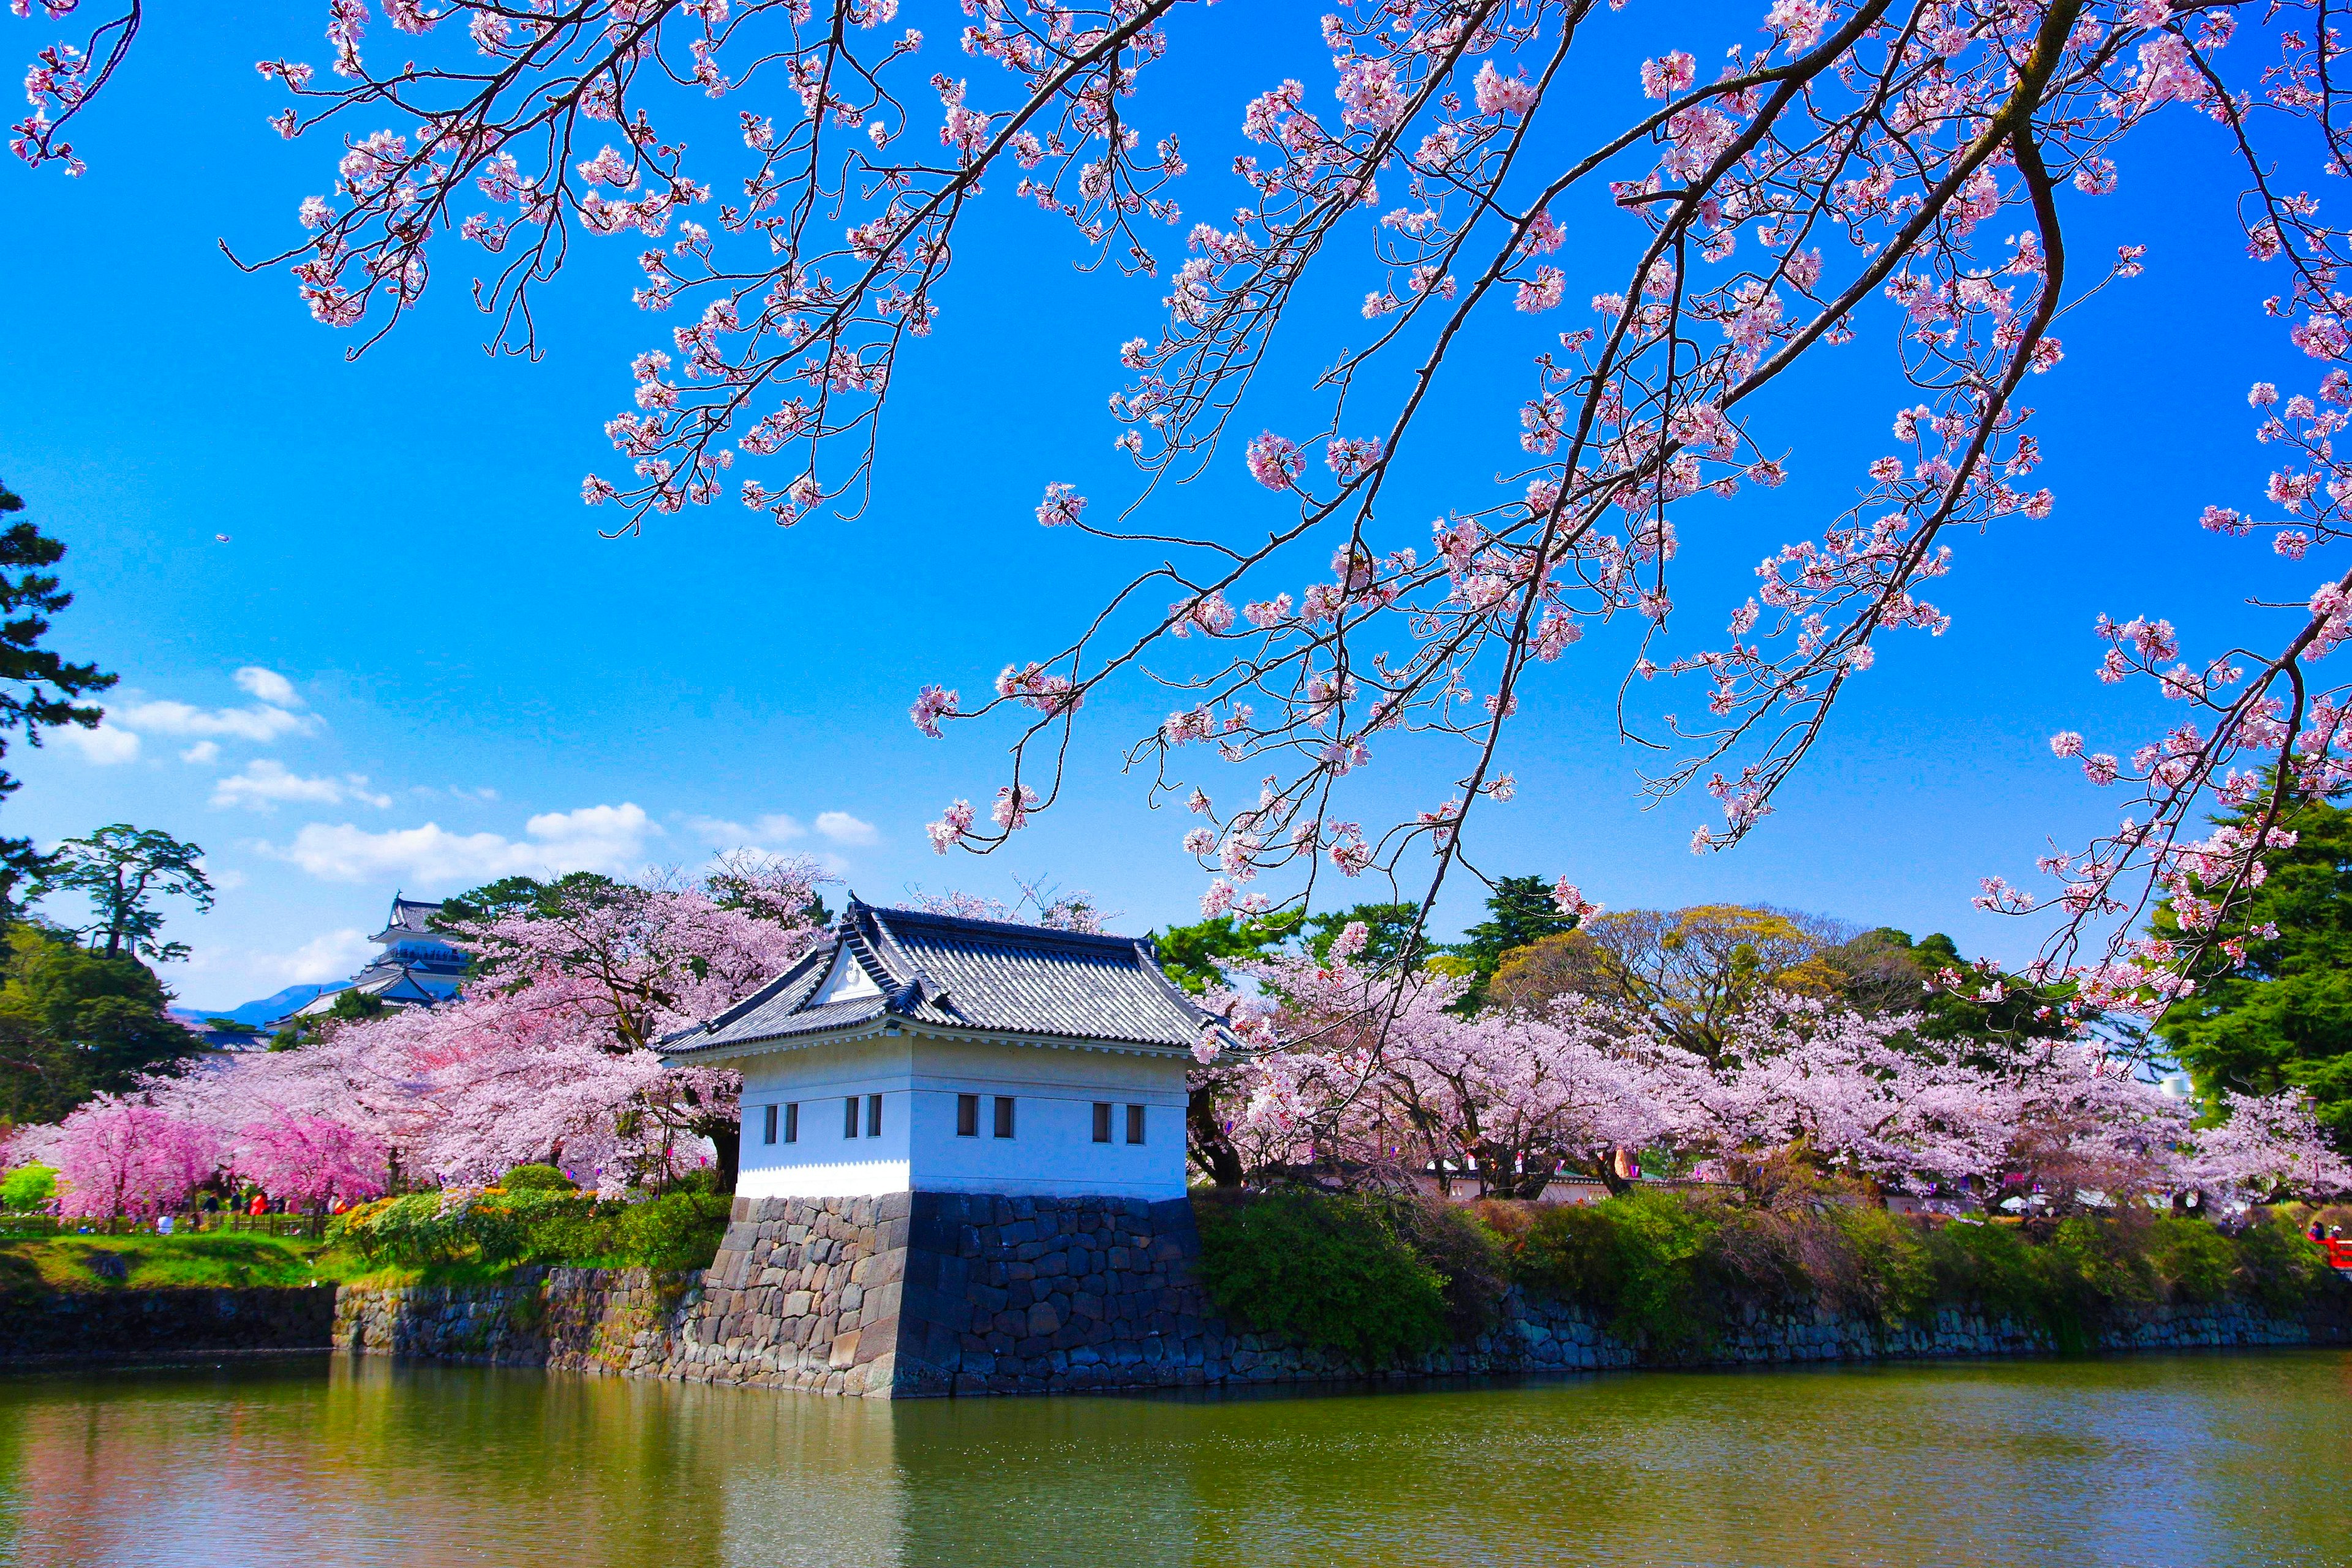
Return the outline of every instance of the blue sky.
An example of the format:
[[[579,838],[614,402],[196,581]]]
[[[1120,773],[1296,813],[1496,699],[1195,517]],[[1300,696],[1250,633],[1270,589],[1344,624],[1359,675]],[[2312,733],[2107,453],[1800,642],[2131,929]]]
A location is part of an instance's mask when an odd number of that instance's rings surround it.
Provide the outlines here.
[[[868,900],[952,886],[1007,897],[1015,873],[1092,889],[1127,931],[1189,919],[1204,878],[1177,849],[1181,811],[1150,812],[1119,755],[1167,705],[1142,687],[1090,705],[1066,804],[988,862],[934,858],[921,828],[950,796],[992,797],[1005,731],[921,740],[905,709],[923,680],[982,691],[1003,663],[1048,652],[1136,559],[1030,518],[1045,480],[1073,478],[1103,505],[1122,494],[1102,399],[1117,384],[1115,344],[1157,321],[1160,285],[1073,268],[1066,233],[1001,200],[963,242],[939,332],[904,362],[870,508],[784,531],[730,503],[608,542],[576,498],[581,474],[613,463],[599,426],[628,399],[627,359],[669,326],[627,308],[634,245],[594,241],[543,302],[541,359],[488,358],[453,246],[422,313],[355,363],[346,338],[311,323],[284,274],[241,274],[215,242],[258,254],[288,241],[298,200],[326,184],[331,146],[276,140],[254,58],[322,53],[311,8],[224,5],[152,15],[132,62],[78,137],[88,176],[7,171],[0,473],[72,552],[58,646],[121,672],[106,732],[10,756],[26,783],[0,826],[47,840],[125,819],[202,842],[224,891],[213,913],[171,926],[196,952],[169,976],[190,1005],[215,1007],[352,970],[394,890],[440,895],[510,870],[688,866],[734,841],[822,856]],[[2057,512],[1958,541],[1958,568],[1935,595],[1956,619],[1946,636],[1892,638],[1764,829],[1728,856],[1691,857],[1691,828],[1717,818],[1702,795],[1643,811],[1635,766],[1609,722],[1617,670],[1605,636],[1543,671],[1507,757],[1521,792],[1475,834],[1476,859],[1494,872],[1567,873],[1612,907],[1756,899],[1958,937],[1965,949],[2021,959],[2036,933],[1969,909],[1980,875],[2026,879],[2045,840],[2109,826],[2099,797],[2042,744],[2061,727],[2122,752],[2165,714],[2093,679],[2095,613],[2170,615],[2196,654],[2259,626],[2242,594],[2303,598],[2326,570],[2199,532],[2201,505],[2253,501],[2265,471],[2243,393],[2257,377],[2301,387],[2300,361],[2258,311],[2265,282],[2230,236],[2232,182],[2212,127],[2179,112],[2125,151],[2120,193],[2072,209],[2077,256],[2148,242],[2147,275],[2091,301],[2064,322],[2065,363],[2032,384]],[[1682,603],[1706,631],[1748,591],[1753,561],[1843,507],[1903,399],[1881,334],[1820,361],[1764,417],[1795,449],[1792,484],[1685,527]],[[1289,10],[1270,49],[1234,5],[1184,17],[1144,110],[1201,130],[1181,199],[1201,216],[1229,210],[1240,104],[1286,74],[1328,90],[1310,7]],[[1395,542],[1422,544],[1450,482],[1507,466],[1527,350],[1497,338],[1466,353],[1435,433],[1449,462],[1409,481]],[[1753,24],[1685,18],[1671,39],[1609,16],[1578,114],[1631,110],[1634,59],[1674,42],[1705,57]],[[1444,768],[1401,753],[1360,811],[1433,805]],[[1237,448],[1175,506],[1278,510],[1240,475]],[[1329,334],[1263,381],[1243,422],[1276,425]],[[1440,924],[1472,918],[1475,891],[1456,883]],[[1617,283],[1572,268],[1571,300]],[[1596,257],[1625,235],[1578,235]]]

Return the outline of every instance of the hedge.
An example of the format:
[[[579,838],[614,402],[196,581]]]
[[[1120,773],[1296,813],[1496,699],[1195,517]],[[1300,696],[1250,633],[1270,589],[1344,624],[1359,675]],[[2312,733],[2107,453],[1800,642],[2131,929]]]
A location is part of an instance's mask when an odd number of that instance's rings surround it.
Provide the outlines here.
[[[2087,1346],[2099,1327],[2165,1303],[2193,1305],[2236,1300],[2289,1314],[2308,1306],[2328,1272],[2321,1251],[2302,1236],[2305,1210],[2269,1211],[2232,1232],[2196,1217],[2135,1208],[2057,1220],[1943,1220],[1897,1215],[1853,1193],[1823,1186],[1761,1208],[1650,1186],[1587,1205],[1485,1202],[1465,1206],[1390,1195],[1288,1189],[1251,1195],[1197,1198],[1204,1283],[1217,1308],[1240,1323],[1378,1366],[1488,1328],[1507,1286],[1583,1305],[1620,1336],[1669,1353],[1700,1349],[1748,1312],[1830,1311],[1894,1325],[1949,1307],[2042,1324],[2063,1349]]]
[[[467,1264],[495,1269],[527,1264],[631,1266],[677,1271],[709,1266],[728,1225],[729,1199],[705,1192],[677,1192],[635,1203],[604,1200],[549,1186],[528,1185],[419,1193],[377,1200],[340,1217],[327,1232],[330,1244],[348,1247],[374,1264],[415,1268]]]

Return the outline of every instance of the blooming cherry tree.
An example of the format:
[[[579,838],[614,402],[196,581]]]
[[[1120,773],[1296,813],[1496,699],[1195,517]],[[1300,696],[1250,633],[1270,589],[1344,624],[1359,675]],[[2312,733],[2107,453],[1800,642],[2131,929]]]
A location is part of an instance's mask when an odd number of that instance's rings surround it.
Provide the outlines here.
[[[1634,643],[1620,722],[1659,760],[1647,788],[1716,800],[1692,847],[1719,850],[1751,832],[1887,639],[1950,624],[1932,595],[1960,536],[2061,514],[2038,475],[2056,430],[2031,406],[2032,378],[2071,372],[2058,316],[2142,271],[2145,244],[2087,255],[2082,216],[2121,180],[2120,154],[2159,116],[2199,118],[2241,169],[2243,244],[2278,277],[2263,304],[2308,379],[2252,388],[2257,438],[2281,456],[2259,503],[2218,498],[2194,521],[2302,562],[2344,541],[2352,473],[2333,450],[2352,405],[2352,345],[2341,294],[2348,239],[2313,194],[2350,164],[2331,18],[2315,0],[2284,0],[2261,14],[2137,0],[1760,0],[1727,47],[1689,11],[1661,7],[1644,31],[1604,26],[1592,0],[1389,0],[1324,16],[1315,77],[1251,81],[1223,107],[1141,110],[1140,84],[1204,24],[1181,0],[964,0],[951,68],[896,0],[588,0],[565,7],[466,0],[328,0],[319,64],[265,41],[258,70],[285,92],[281,134],[331,137],[332,158],[277,256],[319,321],[373,341],[416,306],[452,249],[468,258],[500,340],[528,345],[536,295],[582,241],[638,247],[637,306],[673,323],[630,363],[627,404],[604,426],[622,465],[582,485],[626,530],[727,498],[788,523],[861,490],[900,358],[957,307],[955,243],[987,191],[1066,222],[1079,255],[1160,280],[1160,310],[1119,342],[1109,417],[1137,476],[1127,505],[1102,506],[1045,472],[1030,521],[1150,553],[1057,647],[1012,650],[989,695],[924,684],[910,714],[926,735],[994,715],[1013,721],[1010,773],[948,805],[929,831],[939,849],[992,849],[1056,805],[1070,739],[1097,686],[1129,678],[1166,682],[1171,711],[1129,753],[1201,818],[1182,842],[1208,875],[1207,913],[1310,899],[1323,877],[1419,876],[1424,910],[1466,851],[1473,819],[1514,794],[1507,745],[1521,695],[1605,626]],[[2338,731],[2352,697],[2320,664],[2352,634],[2352,571],[2317,568],[2261,648],[2194,648],[2159,615],[2100,621],[2100,671],[2182,702],[2183,719],[2133,744],[2055,737],[2058,756],[2131,799],[2114,832],[2046,858],[2047,896],[1991,879],[1985,906],[2057,921],[2036,982],[2072,979],[2089,1006],[2158,1010],[2275,845],[2284,794],[2351,780]],[[1897,406],[1856,410],[1888,440],[1849,477],[1860,496],[1770,552],[1742,602],[1675,618],[1691,521],[1787,479],[1818,408],[1789,390],[1801,363],[1874,343],[1908,383]],[[44,22],[79,30],[38,50],[11,146],[29,164],[80,167],[69,137],[134,43],[139,6],[47,3]],[[1463,389],[1470,339],[1514,344],[1523,368],[1515,408],[1468,437],[1433,440],[1429,413]],[[1362,805],[1362,770],[1405,747],[1447,747],[1443,784],[1414,808]],[[1255,506],[1182,507],[1167,490],[1219,464],[1254,480]],[[1293,344],[1328,320],[1305,300],[1361,298],[1350,346]],[[2161,892],[2183,910],[2180,940],[2134,939],[2127,915]],[[733,145],[681,133],[709,99],[741,104]],[[2267,799],[2252,829],[2198,837],[2200,810]],[[1233,124],[1238,155],[1195,173],[1183,152]],[[1661,679],[1697,697],[1653,714],[1641,696]],[[1304,19],[1274,7],[1254,24],[1270,43]],[[1427,525],[1399,519],[1405,493],[1439,497]],[[1262,782],[1209,787],[1226,763]]]

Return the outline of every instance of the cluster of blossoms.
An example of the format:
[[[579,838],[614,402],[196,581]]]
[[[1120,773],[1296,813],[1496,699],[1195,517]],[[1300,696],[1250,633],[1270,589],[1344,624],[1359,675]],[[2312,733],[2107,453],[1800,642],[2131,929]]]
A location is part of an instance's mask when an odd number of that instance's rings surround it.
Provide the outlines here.
[[[2006,1189],[2040,1189],[2060,1203],[2161,1198],[2193,1188],[2231,1203],[2352,1190],[2352,1166],[2328,1148],[2298,1090],[2270,1097],[2227,1095],[2220,1125],[2194,1126],[2194,1107],[2137,1078],[2131,1065],[2083,1040],[1938,1044],[1921,1037],[1916,1015],[1866,1016],[1806,996],[1762,992],[1734,1011],[1706,1053],[1676,1044],[1654,1018],[1631,1006],[1569,994],[1535,1007],[1455,1011],[1465,981],[1360,967],[1363,929],[1352,926],[1320,962],[1306,955],[1246,966],[1253,989],[1213,993],[1238,1047],[1212,1037],[1196,1051],[1195,1092],[1213,1106],[1222,1143],[1195,1155],[1250,1171],[1312,1168],[1372,1176],[1427,1172],[1487,1194],[1537,1197],[1555,1176],[1621,1180],[1628,1152],[1664,1150],[1738,1180],[1793,1156],[1888,1191],[1969,1193],[1997,1201]]]
[[[330,1026],[321,1040],[289,1050],[246,1054],[204,1062],[184,1076],[149,1078],[131,1095],[96,1099],[56,1126],[20,1129],[8,1148],[12,1159],[41,1159],[61,1171],[63,1213],[100,1215],[167,1210],[216,1175],[302,1203],[376,1196],[395,1176],[451,1184],[487,1182],[519,1163],[549,1162],[608,1192],[706,1160],[714,1143],[737,1137],[739,1075],[712,1068],[670,1069],[649,1047],[664,1034],[720,1010],[788,966],[815,938],[808,915],[819,873],[807,863],[737,859],[707,886],[685,888],[606,883],[562,888],[546,903],[459,928],[453,937],[473,958],[473,974],[457,1000]]]
[[[2139,0],[1759,0],[1727,49],[1695,36],[1712,20],[1661,12],[1675,38],[1585,27],[1588,0],[1402,0],[1342,6],[1319,21],[1328,73],[1248,84],[1238,157],[1211,172],[1237,204],[1178,233],[1181,145],[1134,121],[1140,76],[1179,46],[1187,0],[966,0],[955,73],[889,0],[740,6],[724,0],[592,0],[567,9],[490,0],[389,1],[390,55],[367,0],[329,0],[326,68],[271,54],[258,68],[289,96],[282,133],[339,132],[331,185],[299,204],[300,239],[278,258],[320,321],[380,332],[423,298],[432,247],[478,247],[480,298],[509,341],[529,342],[531,292],[587,234],[641,246],[635,305],[677,323],[634,363],[632,404],[606,426],[627,472],[582,485],[630,527],[729,495],[782,523],[804,518],[864,479],[900,354],[945,309],[958,227],[989,187],[1071,224],[1085,255],[1163,281],[1160,321],[1125,337],[1109,411],[1147,497],[1219,464],[1255,498],[1115,535],[1155,560],[1059,651],[1010,666],[992,700],[964,709],[936,686],[913,705],[924,733],[1002,711],[1023,724],[990,823],[960,804],[932,826],[938,846],[987,851],[1055,803],[1072,729],[1092,687],[1134,669],[1177,688],[1185,720],[1132,742],[1160,787],[1195,795],[1193,743],[1275,780],[1216,832],[1218,891],[1286,868],[1286,897],[1426,854],[1441,884],[1483,805],[1507,798],[1501,753],[1525,684],[1602,626],[1633,646],[1621,724],[1660,761],[1650,791],[1704,788],[1723,814],[1692,836],[1708,852],[1752,832],[1887,634],[1947,627],[1927,587],[1956,565],[1951,541],[2062,520],[2026,387],[2071,370],[2058,312],[2144,270],[2145,244],[2086,258],[2067,229],[2119,184],[2118,149],[2158,114],[2206,121],[2238,169],[2245,248],[2283,279],[2263,306],[2315,381],[2253,388],[2259,441],[2279,452],[2261,515],[2216,503],[2202,521],[2298,562],[2341,541],[2352,469],[2333,449],[2352,408],[2345,234],[2287,169],[2333,180],[2352,165],[2332,24],[2315,0],[2282,0],[2242,39],[2237,11]],[[2168,892],[2226,909],[2256,875],[2267,833],[2229,845],[2183,842],[2204,803],[2346,782],[2336,726],[2352,696],[2311,674],[2352,632],[2352,571],[2297,595],[2273,648],[2180,663],[2160,619],[2108,625],[2107,676],[2152,681],[2194,716],[2144,743],[2080,752],[2093,784],[2134,792],[2122,826],[2052,867],[2053,894],[1989,888],[1992,907],[2060,917],[2047,962],[2105,1004],[2158,1005],[2186,983],[2179,952],[2089,931]],[[1791,474],[1776,423],[1815,422],[1792,368],[1866,339],[1885,343],[1908,385],[1890,413],[1894,447],[1848,475],[1860,499],[1771,552],[1724,632],[1681,644],[1673,612],[1689,521]],[[123,1],[37,58],[13,146],[27,163],[75,164],[65,137],[131,46],[138,10]],[[1377,731],[1454,747],[1433,799],[1354,807]],[[1313,279],[1362,301],[1360,347],[1301,354],[1276,345],[1322,320]],[[1482,406],[1494,361],[1471,342],[1517,344],[1526,369],[1511,411],[1430,430],[1431,409]],[[677,103],[740,100],[740,147],[687,149]],[[1571,149],[1549,127],[1590,119],[1593,80],[1621,83],[1627,118]],[[1108,538],[1072,484],[1052,482],[1037,522]],[[1296,363],[1323,367],[1268,414],[1241,404]],[[1391,478],[1444,510],[1401,538]],[[1703,705],[1651,703],[1681,681],[1704,689]],[[1267,580],[1328,558],[1328,578]]]

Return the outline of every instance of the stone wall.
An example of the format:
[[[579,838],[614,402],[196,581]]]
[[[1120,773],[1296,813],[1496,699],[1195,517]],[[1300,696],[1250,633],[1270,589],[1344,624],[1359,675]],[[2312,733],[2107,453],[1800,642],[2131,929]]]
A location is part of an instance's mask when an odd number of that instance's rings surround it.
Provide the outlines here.
[[[524,1268],[501,1283],[487,1285],[345,1286],[336,1293],[331,1344],[349,1352],[476,1364],[522,1365],[658,1375],[671,1358],[682,1317],[692,1310],[700,1295],[698,1274],[654,1274],[646,1270]]]
[[[346,1289],[336,1314],[335,1343],[353,1350],[887,1397],[1223,1387],[1363,1378],[1365,1371],[1346,1360],[1226,1322],[1208,1300],[1192,1270],[1200,1247],[1188,1200],[1044,1199],[919,1194],[839,1199],[739,1199],[715,1264],[698,1279],[633,1270],[522,1270],[509,1286]],[[2046,1326],[1948,1310],[1898,1327],[1819,1313],[1749,1314],[1701,1352],[1669,1352],[1618,1339],[1580,1307],[1511,1289],[1488,1332],[1378,1370],[1388,1379],[1581,1371],[1648,1365],[1713,1365],[2052,1353],[2063,1348]],[[2302,1318],[2278,1318],[2242,1305],[2160,1310],[2102,1333],[2095,1348],[2115,1350],[2352,1342],[2351,1289],[2336,1288],[2326,1307]]]
[[[49,1359],[97,1359],[166,1357],[195,1352],[327,1349],[337,1293],[330,1289],[248,1287],[234,1289],[140,1289],[21,1291],[0,1295],[0,1362]]]

